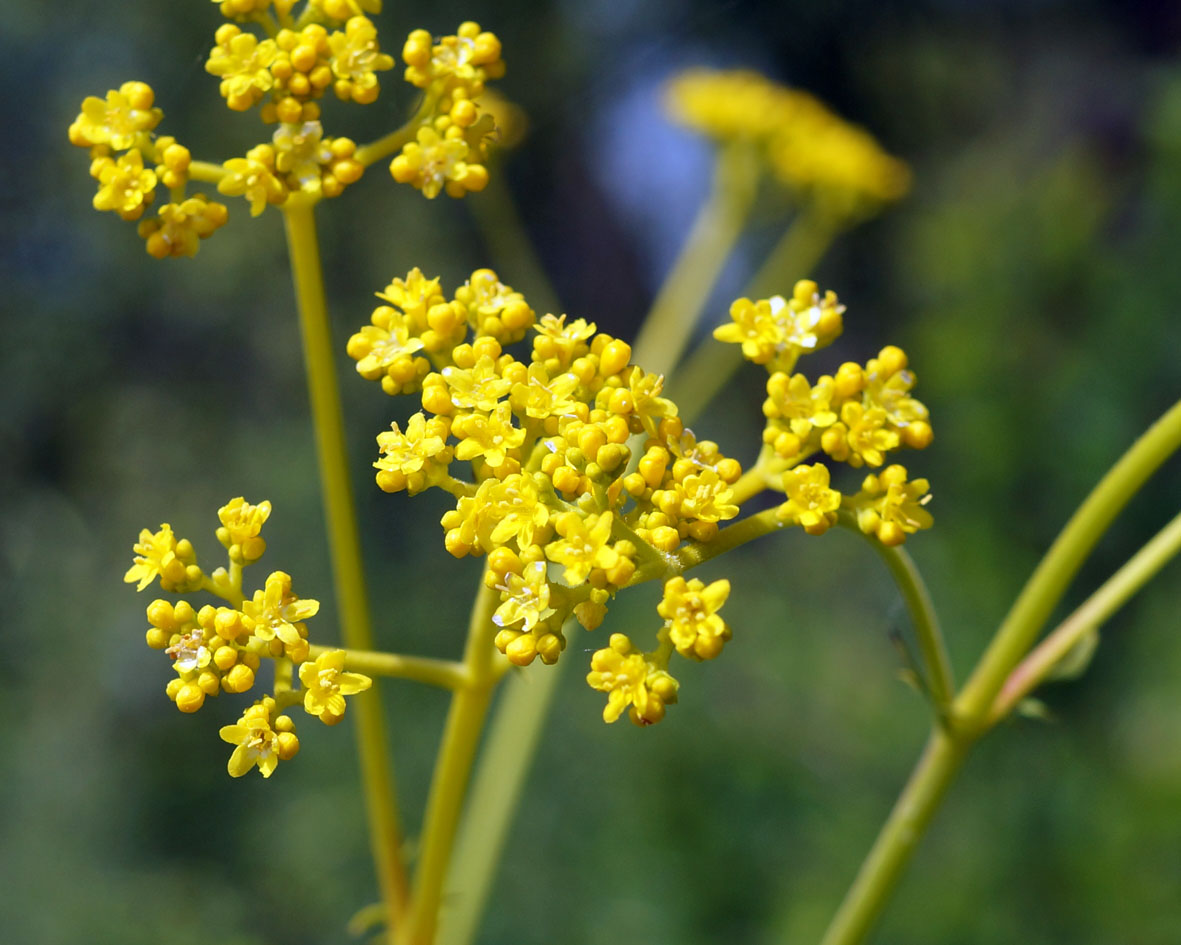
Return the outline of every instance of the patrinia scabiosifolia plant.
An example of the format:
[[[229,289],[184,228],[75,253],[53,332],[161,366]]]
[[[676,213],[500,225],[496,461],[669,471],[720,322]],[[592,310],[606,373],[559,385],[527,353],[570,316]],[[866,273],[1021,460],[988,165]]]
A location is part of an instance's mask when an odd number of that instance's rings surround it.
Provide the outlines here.
[[[907,193],[909,169],[813,98],[752,73],[690,70],[668,84],[669,115],[717,144],[714,187],[633,348],[585,319],[535,309],[491,269],[479,269],[451,294],[416,267],[377,294],[381,303],[347,344],[358,373],[392,395],[415,397],[422,408],[378,437],[377,486],[390,493],[443,489],[456,500],[440,521],[447,552],[487,559],[461,660],[439,660],[375,650],[349,482],[313,209],[357,182],[368,166],[391,155],[390,174],[429,197],[487,191],[500,216],[485,234],[541,279],[524,241],[510,236],[517,219],[489,171],[492,144],[517,138],[484,87],[504,72],[498,37],[469,22],[441,39],[416,29],[403,45],[404,77],[422,93],[410,120],[367,146],[324,134],[321,99],[369,105],[395,59],[380,50],[373,21],[381,1],[219,0],[223,18],[206,65],[232,111],[259,111],[268,140],[221,164],[194,160],[186,146],[156,131],[162,117],[149,86],[139,81],[86,100],[68,135],[90,153],[96,207],[135,221],[153,257],[189,256],[227,220],[227,208],[190,187],[199,182],[247,200],[254,217],[273,205],[283,214],[300,318],[344,648],[312,645],[306,627],[320,605],[295,593],[290,575],[275,570],[248,593],[243,570],[263,557],[270,503],[233,499],[217,511],[227,564],[207,572],[168,524],[142,531],[126,581],[184,597],[149,604],[147,642],[173,661],[166,693],[182,712],[197,712],[209,697],[251,692],[264,659],[274,661],[273,686],[219,733],[232,746],[228,773],[270,775],[299,751],[292,708],[334,726],[352,698],[381,900],[360,924],[384,922],[399,945],[470,942],[552,684],[538,681],[502,702],[469,802],[476,815],[461,822],[469,780],[493,691],[513,667],[558,663],[573,625],[596,631],[616,594],[643,582],[661,581],[663,593],[646,640],[612,633],[590,658],[586,682],[606,695],[603,719],[658,723],[679,694],[674,659],[712,660],[732,637],[721,613],[731,582],[686,576],[694,567],[761,536],[795,527],[816,536],[839,524],[864,534],[885,559],[909,608],[918,644],[912,674],[932,704],[934,724],[928,749],[824,938],[827,945],[863,940],[970,745],[1091,640],[1097,626],[1181,546],[1181,516],[1032,652],[1031,646],[1074,570],[1125,501],[1181,439],[1181,407],[1168,413],[1103,480],[1047,555],[966,685],[957,691],[930,598],[901,543],[931,523],[928,480],[911,476],[890,454],[929,446],[934,434],[903,350],[889,345],[865,363],[831,364],[829,374],[797,371],[799,360],[828,346],[842,332],[844,305],[808,279],[783,294],[787,273],[810,270],[836,235]],[[375,676],[409,678],[453,691],[411,879]],[[772,189],[790,222],[731,316],[683,365],[683,398],[665,386],[761,190]],[[764,433],[748,469],[686,426],[736,365],[728,345],[767,370]],[[770,490],[783,498],[744,517],[743,507]],[[448,881],[450,907],[440,928],[440,907]],[[218,600],[198,606],[186,598],[200,592]]]

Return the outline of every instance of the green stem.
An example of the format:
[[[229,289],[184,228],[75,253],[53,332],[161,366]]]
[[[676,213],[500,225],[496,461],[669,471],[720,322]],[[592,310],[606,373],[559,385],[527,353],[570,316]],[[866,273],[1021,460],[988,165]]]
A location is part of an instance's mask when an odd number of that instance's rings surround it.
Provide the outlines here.
[[[1181,513],[1142,548],[1037,646],[1025,658],[1009,676],[992,706],[988,716],[988,726],[993,726],[1003,719],[1047,677],[1071,649],[1110,618],[1145,584],[1181,550]]]
[[[467,684],[469,675],[463,664],[448,660],[383,652],[345,649],[345,669],[370,675],[406,679],[453,690],[458,689]],[[314,645],[309,648],[309,659],[315,659],[322,654],[340,648]]]
[[[841,515],[838,520],[841,525],[865,539],[874,549],[886,565],[904,601],[914,627],[932,699],[942,720],[955,694],[954,676],[936,611],[925,583],[912,558],[901,546],[891,547],[884,545],[875,537],[862,532],[852,515]]]
[[[839,225],[815,207],[806,207],[798,214],[747,286],[745,295],[755,299],[789,292],[797,279],[806,277],[819,261],[839,232]],[[743,362],[739,346],[717,343],[708,333],[686,360],[669,386],[669,395],[680,407],[682,417],[693,418],[699,415]]]
[[[200,182],[217,184],[227,173],[222,165],[203,161],[192,161],[188,168],[188,175],[189,179]]]
[[[675,367],[690,338],[715,284],[744,227],[753,203],[758,181],[756,158],[744,145],[735,145],[721,151],[717,161],[711,193],[702,207],[678,258],[665,278],[637,337],[633,361],[650,373],[667,374]]]
[[[467,945],[474,936],[501,850],[550,703],[567,659],[540,672],[515,674],[509,681],[476,773],[472,799],[458,839],[455,873],[449,886],[457,891],[440,934],[445,945]],[[633,349],[633,361],[656,373],[670,370],[692,333],[696,319],[725,260],[704,259],[704,246],[725,257],[736,240],[753,195],[743,195],[741,182],[730,178],[738,172],[739,151],[719,165],[713,194],[703,209],[687,245],[659,295],[655,306],[663,311],[657,326],[646,324]],[[504,218],[509,228],[520,225],[515,211]],[[492,220],[482,215],[476,217],[485,229]],[[735,204],[726,211],[719,203],[730,198]],[[492,198],[509,200],[507,189]]]
[[[924,752],[821,941],[821,945],[856,945],[864,940],[889,898],[911,856],[964,759],[971,741],[953,735],[942,727],[936,727],[930,736]]]
[[[863,941],[885,905],[947,789],[976,738],[988,728],[993,701],[1011,671],[1026,651],[1087,555],[1119,511],[1155,469],[1181,445],[1181,401],[1144,433],[1112,468],[1080,506],[1034,572],[951,708],[950,725],[935,727],[924,752],[822,940],[821,945],[856,945]],[[1168,529],[1169,538],[1159,545],[1154,539],[1155,554],[1174,538]]]
[[[352,650],[372,650],[372,634],[353,501],[332,342],[315,227],[313,203],[293,197],[282,206],[301,328],[339,618],[343,643]],[[380,697],[376,683],[369,691],[359,694],[354,701],[359,755],[379,886],[391,923],[399,923],[408,903],[408,884],[401,856],[402,838],[395,801],[395,786]]]
[[[424,822],[421,858],[416,874],[411,921],[405,942],[409,945],[433,945],[438,922],[440,902],[457,827],[486,713],[498,676],[493,663],[495,626],[490,619],[498,602],[498,593],[482,583],[472,611],[464,657],[469,683],[454,693],[433,777]]]
[[[981,723],[1010,672],[1025,655],[1091,550],[1118,513],[1146,480],[1181,444],[1181,404],[1180,400],[1142,435],[1101,480],[1071,518],[1030,578],[955,702],[954,713],[957,719],[971,725]]]
[[[370,143],[357,148],[353,158],[366,167],[402,149],[405,144],[414,139],[420,126],[425,118],[432,113],[438,98],[437,94],[425,94],[415,113],[410,119],[397,129]]]

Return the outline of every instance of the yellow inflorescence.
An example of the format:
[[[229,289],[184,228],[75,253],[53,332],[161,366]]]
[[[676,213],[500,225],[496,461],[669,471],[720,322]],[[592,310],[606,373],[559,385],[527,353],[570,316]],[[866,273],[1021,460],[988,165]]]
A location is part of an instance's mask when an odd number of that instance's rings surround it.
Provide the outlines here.
[[[843,362],[834,375],[822,375],[812,384],[803,373],[793,373],[798,357],[829,344],[841,333],[843,308],[833,291],[821,295],[815,282],[800,280],[789,299],[779,296],[755,302],[742,298],[731,306],[731,322],[714,329],[715,339],[741,345],[746,359],[764,365],[769,373],[763,410],[766,420],[763,437],[767,466],[783,477],[772,484],[784,492],[787,500],[777,511],[784,523],[801,525],[809,534],[821,534],[836,521],[839,508],[852,509],[862,530],[889,545],[900,544],[908,534],[931,526],[932,519],[923,506],[930,500],[926,479],[907,482],[905,468],[897,465],[866,479],[860,493],[848,497],[831,488],[829,469],[821,464],[801,465],[819,453],[856,468],[882,466],[888,453],[901,448],[925,449],[934,439],[927,408],[910,394],[916,380],[902,349],[888,345],[864,365]]]
[[[163,591],[186,594],[204,589],[230,606],[203,605],[198,611],[187,601],[154,600],[147,608],[147,645],[170,656],[176,676],[167,684],[166,693],[183,713],[197,712],[208,698],[221,692],[242,693],[252,689],[262,658],[286,659],[298,667],[303,690],[292,693],[289,684],[256,702],[235,725],[221,728],[221,738],[237,746],[227,766],[232,776],[240,776],[256,765],[265,778],[271,776],[278,761],[292,758],[299,748],[292,720],[279,712],[300,701],[306,711],[330,725],[340,721],[345,711],[344,697],[367,689],[372,682],[361,674],[344,672],[344,651],[327,651],[310,662],[306,621],[318,613],[319,602],[296,596],[289,574],[273,571],[249,599],[242,591],[242,568],[260,559],[266,547],[260,532],[272,509],[269,501],[251,505],[239,496],[219,509],[218,539],[228,552],[229,566],[206,574],[197,564],[191,542],[177,539],[167,523],[154,533],[145,528],[134,548],[136,557],[124,580],[143,590],[158,577]]]
[[[394,68],[394,56],[381,51],[376,25],[365,15],[381,11],[380,0],[308,0],[299,16],[293,14],[294,0],[214,0],[227,20],[217,30],[204,68],[220,80],[219,90],[230,110],[247,111],[258,105],[262,121],[276,126],[269,140],[217,165],[199,164],[199,180],[215,183],[220,194],[245,197],[253,217],[298,195],[304,202],[337,196],[362,177],[365,165],[376,159],[372,151],[362,163],[354,140],[325,134],[320,101],[328,92],[347,103],[370,104],[380,95],[379,74]],[[139,232],[153,257],[190,256],[228,217],[226,206],[187,191],[193,164],[189,150],[170,137],[154,133],[163,115],[148,84],[135,80],[107,93],[106,98],[88,97],[69,131],[70,142],[91,152],[91,174],[99,184],[93,206],[139,223]],[[390,167],[396,180],[413,184],[430,198],[444,191],[456,197],[483,189],[488,179],[486,153],[497,131],[495,118],[478,107],[487,80],[504,75],[498,38],[473,23],[463,23],[456,34],[435,42],[427,32],[417,29],[406,43],[406,79],[424,91],[421,108],[406,126],[406,134],[386,137],[406,142]],[[145,211],[156,202],[158,186],[168,191],[156,217],[144,218]]]
[[[789,189],[820,203],[827,212],[840,219],[873,212],[878,206],[900,199],[910,189],[910,171],[903,162],[887,154],[867,132],[842,120],[811,95],[776,83],[753,71],[721,71],[699,68],[681,73],[667,85],[666,107],[674,120],[722,143],[743,142],[758,150],[771,174]]]
[[[415,136],[390,163],[390,172],[396,181],[413,185],[430,199],[445,191],[454,198],[485,188],[488,178],[486,163],[489,140],[497,128],[493,114],[481,113],[480,100],[488,80],[502,77],[506,68],[501,57],[501,44],[496,35],[469,21],[460,25],[455,34],[436,40],[425,29],[412,32],[403,47],[406,80],[424,91],[424,97]]]
[[[633,582],[677,576],[676,554],[714,540],[723,523],[739,514],[732,488],[743,469],[708,440],[699,442],[678,418],[676,405],[662,395],[662,379],[631,363],[631,347],[583,320],[545,314],[539,321],[523,296],[483,268],[447,299],[438,282],[415,270],[389,284],[368,324],[350,339],[348,349],[362,377],[380,381],[387,392],[419,394],[422,409],[378,437],[377,483],[384,491],[416,493],[435,486],[455,495],[455,506],[442,516],[445,548],[455,556],[488,555],[487,582],[501,597],[494,615],[497,647],[516,665],[556,661],[567,643],[561,627],[571,616],[589,630],[601,624],[614,593]],[[716,654],[729,633],[714,612],[726,595],[711,585],[705,622],[687,617],[664,628],[654,652],[601,657],[633,668],[612,680],[640,679],[626,691],[634,722],[655,722],[676,693],[666,665],[673,651],[699,660]],[[531,335],[527,358],[518,359],[505,348]],[[612,695],[612,719],[626,706]],[[654,691],[643,679],[666,679]],[[632,472],[633,437],[640,446]],[[701,632],[686,643],[689,624]],[[458,473],[457,464],[465,463],[471,474]]]

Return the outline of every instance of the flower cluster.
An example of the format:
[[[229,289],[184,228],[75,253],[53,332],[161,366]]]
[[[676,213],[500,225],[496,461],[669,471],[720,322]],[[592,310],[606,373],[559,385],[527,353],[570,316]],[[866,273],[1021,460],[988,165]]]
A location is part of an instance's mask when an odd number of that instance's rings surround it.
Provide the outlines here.
[[[484,189],[488,180],[486,160],[490,139],[496,129],[496,120],[487,110],[481,115],[480,102],[487,80],[503,77],[505,65],[501,57],[501,44],[497,36],[471,21],[461,24],[456,33],[436,40],[425,29],[412,31],[403,48],[406,81],[423,90],[424,98],[413,140],[408,141],[389,166],[395,180],[415,186],[429,199],[444,191],[453,198]]]
[[[423,90],[422,104],[407,125],[375,143],[366,156],[350,138],[325,134],[320,101],[329,91],[340,100],[358,104],[374,103],[380,91],[379,73],[393,69],[394,57],[381,51],[375,24],[364,14],[380,12],[381,0],[308,0],[296,16],[293,0],[215,0],[228,21],[217,28],[205,68],[220,80],[220,93],[231,110],[246,111],[258,106],[261,121],[275,127],[269,139],[222,163],[193,162],[189,149],[154,131],[163,117],[149,85],[129,81],[103,98],[87,97],[69,132],[70,142],[91,152],[91,173],[99,185],[93,206],[138,223],[147,251],[157,258],[195,255],[201,242],[227,221],[227,207],[199,193],[188,193],[190,180],[214,184],[222,195],[244,197],[255,217],[269,205],[282,206],[295,195],[308,202],[337,196],[362,177],[366,165],[402,147],[390,167],[395,180],[411,183],[431,198],[443,190],[454,196],[482,189],[487,183],[486,155],[496,131],[496,119],[477,105],[486,81],[504,72],[499,39],[472,22],[462,24],[456,34],[434,41],[423,29],[412,32],[404,47],[407,80]],[[144,218],[162,187],[168,199],[153,217]]]
[[[907,480],[907,469],[897,464],[865,479],[860,493],[845,496],[830,487],[830,471],[824,464],[802,465],[818,453],[856,468],[882,466],[888,453],[903,447],[923,449],[934,439],[927,408],[910,394],[916,380],[900,347],[887,346],[865,364],[844,362],[833,375],[820,375],[813,384],[803,373],[793,373],[799,356],[829,345],[841,332],[844,307],[831,291],[822,296],[815,282],[800,280],[789,299],[779,296],[764,300],[739,299],[730,307],[731,322],[714,329],[715,339],[741,345],[745,358],[766,367],[769,373],[763,410],[766,420],[760,464],[788,499],[777,512],[784,523],[801,525],[809,534],[821,534],[836,521],[839,508],[851,509],[861,529],[887,545],[901,544],[908,535],[933,523],[924,506],[930,499],[927,479]]]
[[[885,153],[869,133],[842,120],[812,95],[778,84],[753,71],[721,71],[695,67],[676,76],[667,87],[666,103],[671,118],[722,143],[742,142],[758,150],[774,178],[790,190],[816,202],[837,220],[860,217],[904,196],[910,185],[910,171],[903,162]]]
[[[631,705],[634,722],[654,723],[675,698],[676,683],[666,671],[670,653],[706,660],[716,655],[729,634],[714,613],[726,595],[679,578],[693,552],[716,540],[721,525],[739,514],[732,487],[743,473],[740,464],[684,427],[675,404],[662,395],[663,379],[631,363],[631,347],[584,320],[546,314],[539,319],[523,297],[486,268],[477,271],[448,300],[438,282],[415,270],[389,284],[368,324],[350,338],[348,350],[363,378],[379,381],[389,394],[419,394],[422,409],[378,437],[377,483],[384,491],[416,493],[435,486],[452,494],[457,502],[442,517],[445,548],[456,557],[487,555],[486,584],[498,593],[495,644],[513,664],[555,663],[567,643],[562,628],[571,616],[590,631],[600,625],[617,590],[650,579],[666,580],[667,623],[652,654],[635,654],[616,641],[592,660],[591,686],[609,691],[608,721]],[[504,349],[531,334],[527,360],[519,360]]]
[[[178,540],[167,523],[154,533],[144,528],[134,549],[136,557],[124,580],[142,590],[158,578],[163,590],[177,594],[207,591],[229,606],[207,604],[197,609],[188,601],[155,600],[147,607],[147,644],[169,655],[175,674],[165,691],[181,712],[197,712],[208,698],[222,692],[243,693],[253,688],[263,657],[278,660],[274,695],[267,695],[248,708],[237,724],[221,729],[221,738],[237,746],[229,762],[229,772],[236,778],[257,765],[264,777],[270,777],[278,761],[291,759],[300,748],[293,721],[281,712],[300,701],[306,711],[330,725],[340,721],[345,711],[344,697],[365,690],[372,684],[368,676],[344,671],[344,651],[328,650],[311,659],[306,621],[318,613],[318,601],[297,597],[288,574],[275,570],[249,598],[242,591],[242,568],[259,560],[267,547],[260,532],[272,509],[269,501],[251,505],[239,496],[220,509],[217,538],[227,552],[229,566],[206,574],[196,562],[196,553],[187,538]],[[290,688],[290,669],[297,665],[301,690]]]

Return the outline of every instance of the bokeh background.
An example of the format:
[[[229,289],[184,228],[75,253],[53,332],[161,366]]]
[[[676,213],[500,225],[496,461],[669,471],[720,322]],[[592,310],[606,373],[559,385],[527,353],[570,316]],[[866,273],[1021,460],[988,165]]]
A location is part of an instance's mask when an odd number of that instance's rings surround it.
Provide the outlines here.
[[[224,159],[260,139],[256,119],[227,112],[202,64],[220,19],[212,3],[8,2],[0,42],[9,92],[4,98],[0,376],[0,939],[13,945],[345,942],[348,916],[375,898],[350,729],[302,725],[303,754],[271,780],[228,778],[218,731],[241,707],[228,696],[185,718],[166,702],[167,663],[143,645],[145,595],[120,582],[139,528],[168,520],[215,560],[215,509],[233,495],[274,501],[267,559],[326,604],[313,636],[333,638],[332,601],[298,339],[278,214],[254,220],[233,200],[231,223],[190,260],[154,262],[128,224],[92,210],[85,155],[65,142],[80,100],[137,77],[153,84],[170,132],[205,159]],[[843,237],[814,274],[848,303],[846,334],[810,373],[898,342],[910,352],[938,439],[909,465],[932,480],[937,527],[907,544],[929,579],[962,678],[1032,567],[1087,489],[1181,388],[1181,15],[1175,5],[1144,2],[707,2],[703,0],[443,0],[389,4],[377,23],[389,50],[418,25],[439,34],[472,17],[501,35],[510,71],[499,87],[529,113],[530,134],[502,169],[566,310],[631,338],[707,187],[710,149],[662,118],[660,84],[682,66],[748,66],[817,94],[913,165],[914,191],[903,203]],[[654,730],[600,722],[601,698],[580,681],[595,638],[576,631],[480,942],[811,943],[824,927],[923,743],[926,708],[896,677],[898,658],[888,636],[906,620],[878,560],[853,536],[790,533],[710,566],[735,585],[727,613],[736,636],[720,661],[682,670],[682,700]],[[874,938],[878,943],[1173,943],[1181,936],[1181,599],[1175,565],[1113,621],[1085,678],[1045,692],[1054,721],[1012,723],[982,743],[950,795]],[[374,434],[408,411],[353,375],[342,349],[388,279],[417,264],[453,285],[488,263],[529,296],[530,288],[490,254],[468,206],[394,185],[380,168],[320,214],[371,591],[384,644],[408,652],[457,655],[476,572],[442,550],[443,496],[384,496],[369,476]],[[416,831],[446,699],[411,683],[386,686],[408,830]],[[1102,543],[1069,598],[1075,603],[1177,511],[1177,462],[1151,481]],[[756,452],[761,370],[743,373],[695,427],[744,460]],[[366,140],[401,120],[413,92],[390,72],[378,106],[337,110],[332,129]],[[759,218],[705,314],[715,324],[774,239],[779,223]],[[655,631],[654,595],[621,598],[604,630]]]

